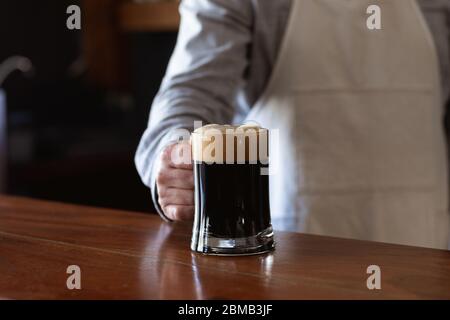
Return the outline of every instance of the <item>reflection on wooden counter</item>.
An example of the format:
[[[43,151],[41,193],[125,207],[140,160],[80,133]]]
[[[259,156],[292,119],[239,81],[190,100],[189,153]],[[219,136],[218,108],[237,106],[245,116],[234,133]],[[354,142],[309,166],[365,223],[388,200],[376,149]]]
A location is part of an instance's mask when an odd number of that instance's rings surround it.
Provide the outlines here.
[[[0,297],[15,299],[392,299],[450,299],[450,251],[445,251],[282,232],[276,233],[277,250],[265,255],[240,257],[206,256],[189,251],[191,224],[168,224],[161,221],[158,217],[137,213],[70,205],[3,196],[0,201]],[[81,270],[81,290],[68,290],[66,286],[67,275],[66,270],[69,265],[78,265]],[[368,276],[367,267],[371,265],[378,265],[381,270],[381,290],[369,290],[366,285]]]

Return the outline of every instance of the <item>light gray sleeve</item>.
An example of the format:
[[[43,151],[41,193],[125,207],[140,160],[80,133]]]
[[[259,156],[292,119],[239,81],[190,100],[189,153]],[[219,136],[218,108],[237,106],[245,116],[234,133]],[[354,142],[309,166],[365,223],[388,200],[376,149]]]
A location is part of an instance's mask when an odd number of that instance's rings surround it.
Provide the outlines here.
[[[192,130],[196,120],[202,120],[203,124],[212,123],[227,123],[231,122],[235,113],[235,100],[238,89],[244,84],[244,73],[248,64],[248,50],[251,40],[252,9],[251,2],[247,0],[183,0],[180,6],[181,23],[176,46],[161,86],[159,91],[152,104],[148,126],[142,137],[135,156],[135,163],[143,183],[151,188],[152,198],[159,213],[164,218],[157,202],[157,196],[155,180],[157,159],[161,150],[173,141],[171,135],[172,130],[181,128]]]

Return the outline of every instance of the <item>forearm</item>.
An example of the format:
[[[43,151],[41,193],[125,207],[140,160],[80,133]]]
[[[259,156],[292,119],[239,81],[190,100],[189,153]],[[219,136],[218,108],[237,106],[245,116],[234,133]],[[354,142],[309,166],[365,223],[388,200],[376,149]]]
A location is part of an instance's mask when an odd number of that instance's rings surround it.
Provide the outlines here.
[[[193,130],[195,120],[204,123],[228,123],[232,121],[235,112],[234,101],[237,91],[243,84],[243,76],[247,63],[247,47],[250,40],[250,28],[251,14],[247,0],[232,1],[228,0],[202,1],[187,0],[183,2],[180,9],[182,17],[179,37],[166,74],[160,89],[153,103],[150,116],[149,125],[142,138],[135,157],[136,166],[144,184],[151,188],[153,200],[157,206],[156,177],[158,157],[163,148],[177,140],[177,135],[171,134],[177,129]],[[157,208],[161,215],[161,210]]]

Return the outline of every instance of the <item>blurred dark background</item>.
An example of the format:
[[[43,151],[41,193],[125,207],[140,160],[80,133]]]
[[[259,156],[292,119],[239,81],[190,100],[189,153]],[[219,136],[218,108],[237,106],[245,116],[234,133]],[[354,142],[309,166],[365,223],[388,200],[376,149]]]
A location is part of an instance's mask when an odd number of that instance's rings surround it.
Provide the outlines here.
[[[9,57],[16,55],[24,56],[30,59],[34,68],[31,73],[12,72],[0,87],[6,97],[3,120],[7,126],[0,135],[6,146],[2,152],[5,165],[5,173],[1,175],[4,193],[98,206],[150,212],[154,211],[148,189],[142,184],[134,167],[133,157],[140,137],[146,126],[151,102],[158,89],[176,39],[178,17],[176,1],[151,2],[135,2],[115,0],[45,0],[41,1],[21,0],[1,0],[0,5],[0,64]],[[67,7],[74,4],[81,6],[82,30],[70,30],[66,27]]]

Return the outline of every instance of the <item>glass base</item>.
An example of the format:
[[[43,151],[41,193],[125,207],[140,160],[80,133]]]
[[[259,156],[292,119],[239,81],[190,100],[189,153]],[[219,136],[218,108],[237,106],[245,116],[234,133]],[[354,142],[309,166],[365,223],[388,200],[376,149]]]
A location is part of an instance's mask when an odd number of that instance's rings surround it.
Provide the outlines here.
[[[274,249],[275,245],[273,238],[273,231],[271,226],[254,236],[243,238],[222,238],[209,234],[199,238],[204,241],[193,241],[191,244],[191,249],[192,251],[210,255],[222,255],[226,256],[247,255],[252,255],[265,253]],[[192,239],[198,239],[195,235]]]

